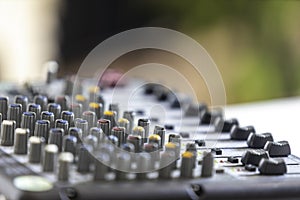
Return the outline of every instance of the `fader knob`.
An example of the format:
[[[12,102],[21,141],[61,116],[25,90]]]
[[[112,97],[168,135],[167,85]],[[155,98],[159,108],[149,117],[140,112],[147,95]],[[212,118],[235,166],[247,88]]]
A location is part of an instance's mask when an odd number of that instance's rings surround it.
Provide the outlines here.
[[[291,149],[289,144],[288,141],[283,141],[275,142],[269,141],[265,144],[264,149],[269,152],[270,157],[285,157],[291,154]]]
[[[248,147],[253,148],[263,148],[265,145],[267,141],[273,141],[273,137],[272,137],[271,133],[267,133],[259,134],[251,133],[248,138],[247,141],[247,143]]]
[[[264,158],[268,159],[269,157],[268,153],[264,150],[262,149],[258,149],[256,150],[249,150],[246,152],[244,154],[241,159],[241,161],[244,165],[251,164],[257,166],[258,166],[260,161]]]
[[[260,174],[265,175],[282,175],[286,173],[287,171],[287,167],[284,160],[282,159],[266,159],[264,158],[260,161],[258,169],[260,173]]]
[[[255,130],[253,126],[239,127],[235,125],[233,126],[232,127],[230,131],[230,136],[232,140],[247,140],[249,136],[251,133],[255,133]]]

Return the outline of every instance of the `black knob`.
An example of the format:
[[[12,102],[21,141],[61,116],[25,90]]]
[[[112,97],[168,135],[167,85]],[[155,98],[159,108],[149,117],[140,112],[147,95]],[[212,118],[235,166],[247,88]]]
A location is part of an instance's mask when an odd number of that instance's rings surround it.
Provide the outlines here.
[[[283,141],[275,142],[269,141],[265,144],[264,149],[265,150],[269,152],[270,157],[285,157],[291,154],[291,150],[288,141]]]
[[[237,119],[233,118],[234,119],[225,120],[224,123],[222,130],[222,132],[230,132],[231,129],[234,125],[239,126],[239,123]]]
[[[230,132],[230,136],[232,140],[247,140],[248,136],[249,138],[250,133],[255,133],[255,130],[253,126],[239,127],[235,125],[231,128]]]
[[[242,156],[241,161],[244,165],[251,164],[257,166],[258,166],[262,158],[264,158],[268,159],[269,157],[268,153],[264,150],[262,149],[258,149],[256,150],[249,150]]]
[[[273,138],[271,133],[267,133],[259,134],[251,133],[248,138],[247,141],[247,143],[248,147],[255,148],[263,148],[265,145],[267,141],[273,141]]]
[[[285,161],[282,159],[264,159],[264,158],[260,161],[258,169],[260,173],[260,174],[265,175],[282,175],[286,173],[287,171],[287,169]]]

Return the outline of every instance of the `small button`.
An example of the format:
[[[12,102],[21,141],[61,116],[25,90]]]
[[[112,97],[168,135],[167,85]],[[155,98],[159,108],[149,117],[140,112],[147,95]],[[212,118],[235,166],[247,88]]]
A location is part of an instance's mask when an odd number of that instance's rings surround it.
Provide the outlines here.
[[[211,152],[216,154],[217,155],[222,155],[222,150],[218,148],[215,148],[211,149]]]
[[[254,172],[256,171],[256,166],[251,164],[247,164],[246,166],[245,164],[245,168],[247,171]]]
[[[195,143],[200,147],[202,147],[206,145],[205,140],[197,139],[199,140],[195,140]]]
[[[180,133],[179,133],[182,138],[189,138],[190,136],[190,134],[186,132],[182,132]]]
[[[227,161],[231,163],[238,163],[238,161],[239,161],[237,157],[229,157]]]

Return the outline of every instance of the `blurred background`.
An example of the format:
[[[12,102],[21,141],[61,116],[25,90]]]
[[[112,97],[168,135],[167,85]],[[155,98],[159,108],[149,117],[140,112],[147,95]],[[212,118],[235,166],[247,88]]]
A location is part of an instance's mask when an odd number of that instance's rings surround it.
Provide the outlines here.
[[[300,95],[300,1],[292,0],[209,0],[205,1],[199,0],[148,1],[132,0],[128,1],[120,0],[92,0],[88,1],[70,0],[61,1],[57,0],[23,0],[0,0],[0,80],[23,82],[29,80],[34,81],[43,78],[43,63],[49,60],[57,60],[60,65],[59,75],[62,76],[76,73],[82,61],[91,50],[101,42],[109,37],[122,31],[138,27],[151,26],[165,27],[179,31],[191,37],[200,43],[207,51],[218,66],[224,81],[226,90],[228,103],[236,103]],[[124,69],[140,63],[148,57],[160,55],[163,60],[165,53],[147,51],[127,55],[112,64]],[[187,67],[182,64],[179,68],[184,71]],[[181,63],[172,58],[174,65]]]

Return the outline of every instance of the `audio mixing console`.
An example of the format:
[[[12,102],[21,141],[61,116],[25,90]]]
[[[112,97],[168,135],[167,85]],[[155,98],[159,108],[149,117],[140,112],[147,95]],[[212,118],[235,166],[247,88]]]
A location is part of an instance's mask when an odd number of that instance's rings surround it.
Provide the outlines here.
[[[0,193],[8,199],[179,199],[300,199],[300,159],[292,154],[288,141],[278,141],[269,133],[255,132],[255,125],[241,126],[238,119],[226,119],[221,108],[210,108],[205,104],[194,104],[188,96],[171,92],[162,85],[145,83],[141,80],[132,79],[119,87],[108,87],[102,88],[82,83],[82,92],[70,97],[70,81],[52,80],[49,84],[21,87],[2,83],[0,102],[0,123],[1,127],[0,144]]]

